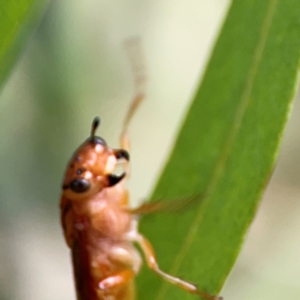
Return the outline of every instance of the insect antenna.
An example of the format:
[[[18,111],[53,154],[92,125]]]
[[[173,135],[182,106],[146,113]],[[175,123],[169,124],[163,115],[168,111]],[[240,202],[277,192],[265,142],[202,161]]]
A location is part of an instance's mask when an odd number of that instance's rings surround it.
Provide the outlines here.
[[[91,138],[94,139],[95,135],[95,133],[100,124],[100,119],[97,115],[97,117],[95,117],[92,123],[91,130]]]
[[[144,100],[146,92],[146,85],[147,81],[146,72],[146,66],[145,61],[144,52],[141,39],[139,37],[135,37],[128,40],[124,43],[125,50],[127,54],[134,78],[134,85],[135,89],[134,96],[126,116],[123,125],[123,135],[126,135],[128,128],[130,122],[137,109],[142,101]]]

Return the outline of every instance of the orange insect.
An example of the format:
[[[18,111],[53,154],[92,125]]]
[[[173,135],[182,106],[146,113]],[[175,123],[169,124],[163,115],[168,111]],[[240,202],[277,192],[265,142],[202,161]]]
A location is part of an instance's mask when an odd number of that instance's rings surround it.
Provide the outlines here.
[[[125,187],[125,181],[128,176],[129,160],[129,140],[127,134],[128,124],[136,108],[143,98],[143,93],[137,93],[125,121],[124,130],[121,136],[121,149],[113,149],[108,147],[104,139],[95,135],[95,131],[99,125],[99,118],[95,118],[92,125],[91,135],[76,151],[68,164],[63,182],[63,187],[60,205],[62,225],[66,242],[71,249],[73,264],[74,277],[76,286],[77,300],[135,300],[135,291],[133,281],[140,269],[142,260],[133,243],[137,242],[145,256],[148,267],[160,276],[170,282],[189,292],[203,297],[208,300],[219,300],[223,298],[210,295],[197,289],[195,285],[172,276],[160,270],[154,251],[149,241],[138,232],[136,215],[140,214],[166,210],[170,210],[170,205],[163,202],[146,203],[135,209],[130,209],[127,189]],[[126,172],[118,176],[113,173],[120,160],[125,161]]]

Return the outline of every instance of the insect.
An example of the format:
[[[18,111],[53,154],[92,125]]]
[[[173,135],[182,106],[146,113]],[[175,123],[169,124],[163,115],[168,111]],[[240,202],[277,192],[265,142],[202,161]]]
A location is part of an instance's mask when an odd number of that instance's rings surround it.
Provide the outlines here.
[[[162,202],[146,203],[135,209],[130,209],[128,193],[125,184],[129,169],[129,140],[127,132],[127,128],[132,115],[143,98],[143,94],[138,93],[135,97],[125,121],[124,130],[121,136],[121,149],[115,149],[109,148],[104,139],[96,135],[96,130],[101,120],[96,117],[93,122],[90,137],[76,150],[67,167],[63,182],[60,206],[61,214],[61,221],[66,242],[71,251],[74,277],[76,288],[77,300],[135,300],[134,279],[140,269],[142,261],[139,253],[133,244],[134,242],[139,245],[144,255],[148,267],[158,275],[173,284],[189,292],[203,297],[208,300],[221,300],[222,298],[208,294],[197,289],[195,285],[172,276],[160,270],[153,248],[148,240],[138,232],[136,215],[171,209],[172,204]],[[125,162],[125,170],[120,176],[113,173],[119,161]],[[177,204],[183,202],[177,200]]]

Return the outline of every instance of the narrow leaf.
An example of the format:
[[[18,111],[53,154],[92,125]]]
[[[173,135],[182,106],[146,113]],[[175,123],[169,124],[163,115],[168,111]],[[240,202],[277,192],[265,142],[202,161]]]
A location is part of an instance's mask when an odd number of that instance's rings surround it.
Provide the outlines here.
[[[49,0],[0,0],[0,90],[4,82],[16,61],[21,50],[26,40],[40,16],[42,10],[45,6],[45,4]]]
[[[296,0],[251,0],[244,1],[234,0],[213,52],[201,85],[192,104],[177,138],[174,148],[153,194],[153,199],[165,197],[169,199],[204,192],[207,198],[195,208],[182,215],[149,215],[142,220],[141,230],[153,244],[162,269],[172,274],[198,284],[200,289],[215,294],[219,292],[236,259],[243,242],[245,234],[253,218],[265,187],[271,175],[275,162],[282,133],[289,114],[292,99],[295,91],[300,51],[300,2]],[[138,278],[139,290],[139,299],[147,300],[180,299],[194,299],[198,298],[170,285],[144,269],[143,274]]]

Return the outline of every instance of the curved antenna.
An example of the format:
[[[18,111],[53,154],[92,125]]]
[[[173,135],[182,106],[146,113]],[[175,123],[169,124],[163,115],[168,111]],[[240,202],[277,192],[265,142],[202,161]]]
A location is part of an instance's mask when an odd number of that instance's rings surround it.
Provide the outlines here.
[[[100,124],[100,118],[97,116],[96,116],[93,121],[92,123],[91,130],[91,138],[93,139],[95,137],[95,133]]]
[[[128,111],[125,118],[123,125],[123,135],[125,135],[128,130],[129,124],[141,102],[144,100],[146,92],[146,82],[147,84],[146,67],[144,53],[141,38],[135,37],[128,40],[124,43],[125,49],[127,54],[134,78],[134,82],[135,90],[134,96]]]

